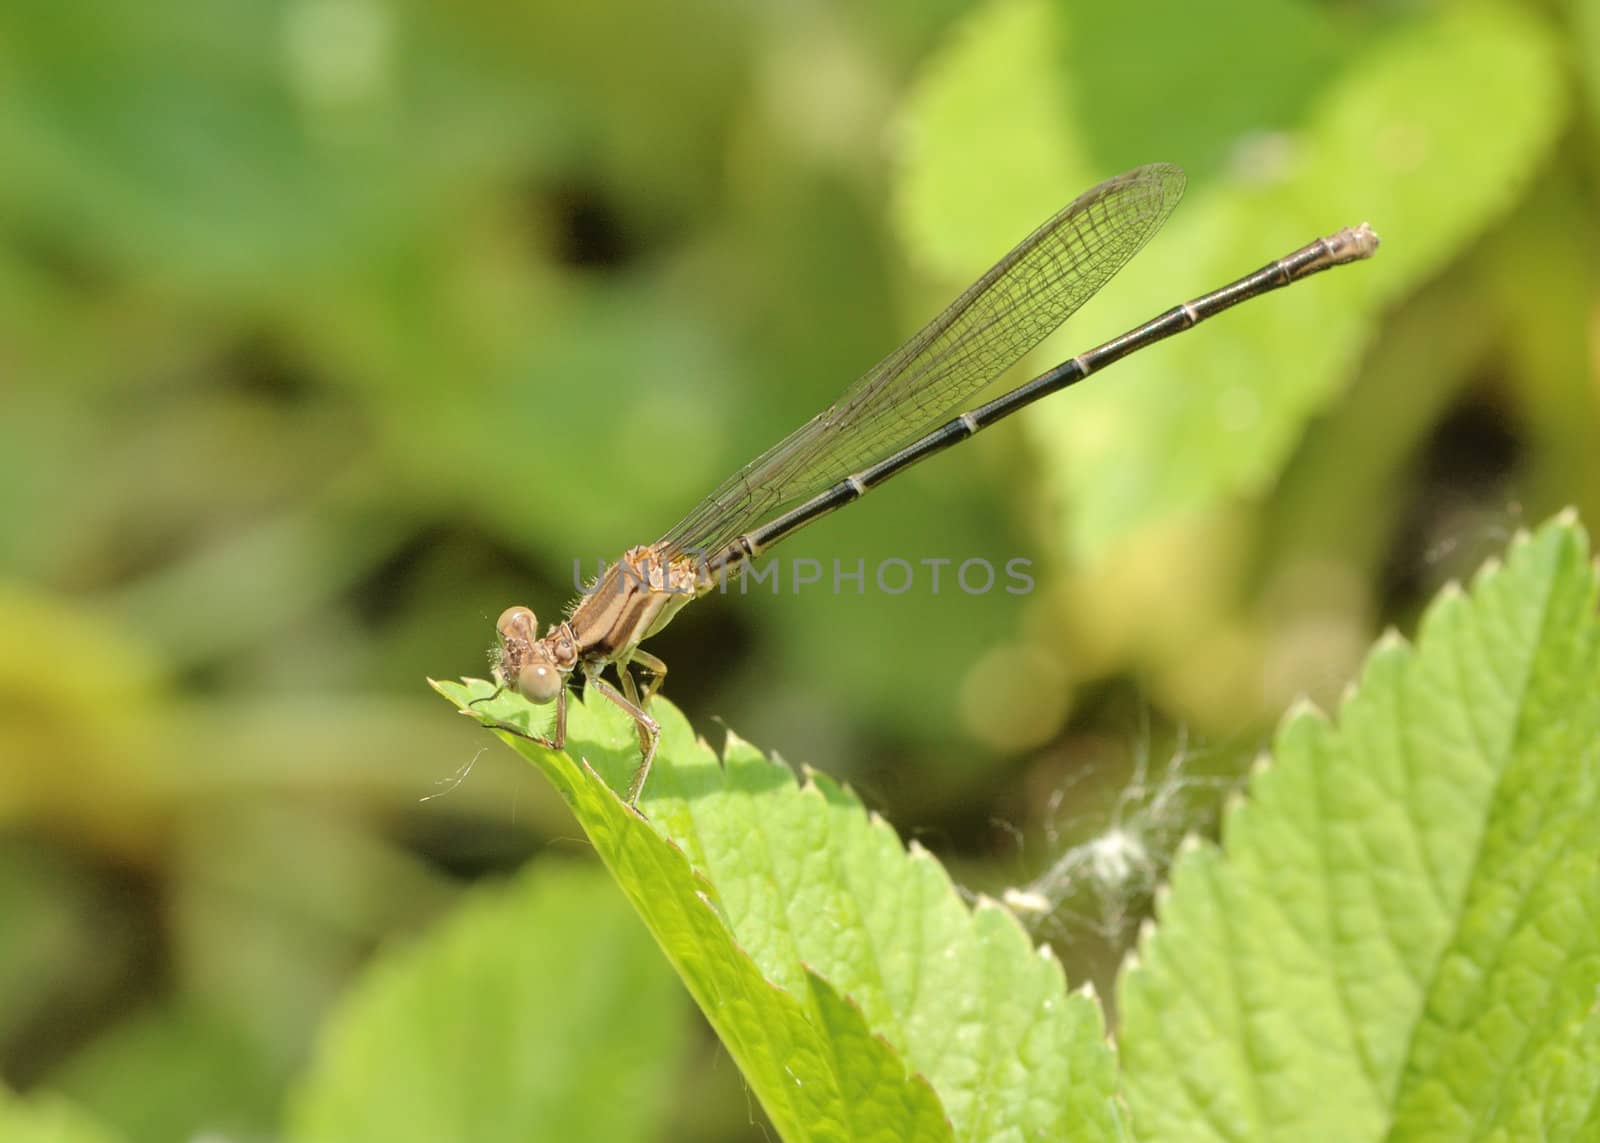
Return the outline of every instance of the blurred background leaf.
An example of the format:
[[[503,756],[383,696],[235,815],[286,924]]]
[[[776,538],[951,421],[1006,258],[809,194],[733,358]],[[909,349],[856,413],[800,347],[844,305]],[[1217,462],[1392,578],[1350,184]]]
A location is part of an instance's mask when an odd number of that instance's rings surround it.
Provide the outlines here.
[[[1243,309],[995,429],[799,536],[778,555],[820,561],[820,584],[706,598],[652,644],[673,669],[666,691],[705,735],[723,722],[766,751],[827,766],[978,889],[1028,886],[1068,844],[1120,823],[1161,822],[1151,846],[1201,825],[1294,696],[1337,697],[1373,638],[1532,519],[1571,503],[1600,519],[1600,250],[1596,226],[1600,48],[1594,4],[1342,4],[1257,0],[1127,10],[1072,0],[790,5],[287,0],[18,3],[0,7],[0,972],[0,1076],[27,1103],[53,1089],[133,1140],[274,1135],[324,1019],[377,948],[436,924],[477,879],[583,850],[559,797],[426,694],[423,676],[482,672],[494,615],[515,601],[553,618],[598,561],[659,535],[718,480],[819,409],[1048,213],[1099,179],[1146,160],[1183,163],[1190,193],[1165,233],[1035,363],[1076,350],[1335,228],[1368,218],[1386,242],[1377,259]],[[1070,980],[1106,981],[1146,903],[1147,881],[1036,894],[1038,932],[1055,938]],[[674,1080],[658,1138],[758,1139],[746,1093],[702,1033]],[[965,559],[1030,560],[1031,592],[963,591],[953,569]],[[911,591],[878,591],[872,573],[889,558],[916,569]]]
[[[22,1143],[115,1143],[117,1136],[74,1107],[56,1099],[41,1099],[25,1102],[0,1092],[0,1131],[6,1139]]]
[[[316,1063],[297,1101],[290,1138],[304,1140],[507,1139],[619,1140],[648,1137],[661,1120],[688,1026],[686,1004],[664,959],[599,869],[549,862],[510,885],[476,891],[449,922],[416,946],[387,954],[331,1018]]]

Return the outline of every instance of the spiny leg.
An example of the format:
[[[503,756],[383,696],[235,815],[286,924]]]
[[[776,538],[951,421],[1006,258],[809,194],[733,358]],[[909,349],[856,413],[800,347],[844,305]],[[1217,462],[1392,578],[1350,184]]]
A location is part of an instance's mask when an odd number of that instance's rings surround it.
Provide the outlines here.
[[[515,736],[532,742],[546,749],[559,751],[565,748],[567,725],[567,691],[564,686],[555,699],[556,711],[552,736],[547,737],[531,733],[515,725],[496,718],[485,718],[470,709],[459,712],[472,716],[483,726],[504,731]],[[491,695],[471,701],[466,705],[470,708],[481,702],[491,701],[509,689],[502,683]]]
[[[634,720],[639,734],[641,761],[628,787],[626,801],[631,806],[635,806],[649,772],[660,738],[659,724],[637,704],[631,701],[596,673],[589,675],[589,681],[595,689],[630,715]]]
[[[474,707],[480,703],[493,701],[508,690],[507,684],[501,681],[490,695],[471,700],[466,705],[469,707]]]
[[[663,660],[636,647],[632,654],[631,662],[650,675],[644,688],[640,702],[641,707],[648,706],[650,699],[657,693],[664,682],[667,672],[667,666]]]
[[[637,688],[628,661],[622,660],[615,663],[615,669],[624,694],[628,700],[637,706],[642,706]]]

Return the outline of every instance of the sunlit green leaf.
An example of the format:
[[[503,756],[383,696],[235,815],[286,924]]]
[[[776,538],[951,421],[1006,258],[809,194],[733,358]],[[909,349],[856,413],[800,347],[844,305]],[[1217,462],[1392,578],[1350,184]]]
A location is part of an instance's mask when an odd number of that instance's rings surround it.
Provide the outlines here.
[[[1222,849],[1196,844],[1180,858],[1155,928],[1121,981],[1121,1054],[1137,1131],[1141,1139],[1593,1139],[1600,1120],[1600,731],[1600,619],[1596,619],[1597,577],[1584,532],[1565,518],[1515,542],[1504,566],[1490,564],[1467,591],[1448,589],[1429,610],[1414,648],[1393,636],[1382,641],[1334,722],[1303,709],[1284,724],[1272,760],[1225,823]]]
[[[987,902],[969,910],[935,860],[915,845],[908,852],[885,822],[868,815],[851,793],[817,774],[798,786],[790,772],[734,738],[721,762],[669,705],[652,708],[664,724],[663,744],[641,804],[648,821],[615,800],[638,758],[632,723],[603,701],[598,709],[575,705],[566,754],[551,754],[522,739],[509,740],[555,782],[787,1138],[825,1138],[836,1123],[897,1123],[898,1138],[920,1138],[948,1113],[956,1138],[1027,1137],[1115,1138],[1111,1067],[1095,1002],[1084,994],[1068,994],[1059,964],[1031,944],[1010,914]],[[531,708],[504,696],[472,709],[523,726]],[[492,693],[486,683],[437,684],[458,705]],[[858,1077],[862,1070],[888,1077],[865,1092]],[[846,1006],[818,998],[822,988],[848,999]]]

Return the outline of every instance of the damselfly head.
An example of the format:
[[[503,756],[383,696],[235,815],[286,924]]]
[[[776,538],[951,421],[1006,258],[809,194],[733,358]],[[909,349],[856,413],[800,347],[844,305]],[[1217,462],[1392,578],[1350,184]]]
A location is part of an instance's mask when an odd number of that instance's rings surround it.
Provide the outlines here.
[[[524,606],[512,606],[503,611],[496,624],[500,648],[495,671],[500,681],[534,703],[544,704],[552,701],[559,695],[577,658],[564,625],[557,627],[546,640],[539,640],[536,615]]]

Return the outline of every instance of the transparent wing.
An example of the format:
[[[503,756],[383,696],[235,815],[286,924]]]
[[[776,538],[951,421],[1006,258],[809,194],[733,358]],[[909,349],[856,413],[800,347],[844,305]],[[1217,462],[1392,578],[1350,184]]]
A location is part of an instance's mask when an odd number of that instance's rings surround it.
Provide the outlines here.
[[[1087,191],[1035,230],[914,336],[857,380],[835,403],[728,479],[659,540],[669,554],[714,555],[747,531],[902,448],[961,412],[966,401],[1037,345],[1098,291],[1158,230],[1180,198],[1185,182],[1181,169],[1169,164],[1150,164],[1112,178]]]

